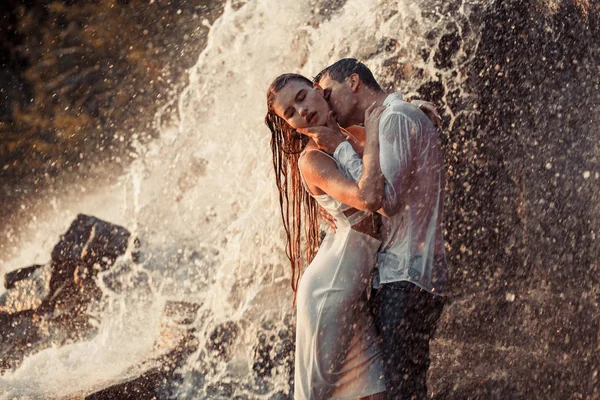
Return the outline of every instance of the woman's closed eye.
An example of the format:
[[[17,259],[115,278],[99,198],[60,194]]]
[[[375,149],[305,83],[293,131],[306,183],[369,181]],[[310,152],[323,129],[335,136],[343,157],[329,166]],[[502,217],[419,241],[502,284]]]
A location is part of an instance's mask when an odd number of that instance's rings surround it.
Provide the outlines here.
[[[297,102],[301,102],[305,99],[306,95],[306,91],[304,90],[299,90],[295,97],[295,101]],[[295,112],[295,108],[293,107],[289,107],[284,113],[284,117],[285,119],[289,119],[293,117]]]
[[[329,100],[331,93],[331,89],[324,89],[324,95],[323,95],[326,101],[330,101]]]

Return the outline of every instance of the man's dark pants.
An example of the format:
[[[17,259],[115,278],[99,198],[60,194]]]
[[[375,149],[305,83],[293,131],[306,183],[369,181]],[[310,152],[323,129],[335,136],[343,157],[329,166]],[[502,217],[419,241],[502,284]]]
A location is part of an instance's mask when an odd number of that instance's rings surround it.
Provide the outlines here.
[[[430,362],[429,353],[429,341],[435,333],[436,325],[442,311],[444,301],[443,297],[433,295],[413,284],[405,281],[382,284],[375,292],[371,299],[371,305],[376,323],[383,341],[382,348],[387,394],[387,399],[400,400],[421,400],[427,398],[426,378]]]

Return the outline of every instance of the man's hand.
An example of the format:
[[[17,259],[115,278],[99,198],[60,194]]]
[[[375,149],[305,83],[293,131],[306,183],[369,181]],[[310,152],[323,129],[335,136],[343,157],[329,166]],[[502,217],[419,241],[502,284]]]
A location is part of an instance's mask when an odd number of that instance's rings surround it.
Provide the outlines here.
[[[346,138],[340,129],[331,110],[328,115],[327,124],[326,126],[319,126],[297,129],[298,132],[308,136],[313,139],[319,148],[327,153],[332,155],[340,144],[346,140]]]
[[[324,221],[333,231],[334,232],[336,232],[337,228],[336,224],[336,220],[330,213],[320,206],[318,206],[318,212],[320,216]]]
[[[365,110],[365,117],[364,124],[365,130],[367,135],[378,135],[379,131],[379,124],[381,115],[387,107],[383,106],[376,107],[375,102]]]
[[[442,121],[436,107],[433,103],[420,100],[413,100],[411,103],[416,106],[428,116],[433,123],[435,127],[439,129],[441,126]]]

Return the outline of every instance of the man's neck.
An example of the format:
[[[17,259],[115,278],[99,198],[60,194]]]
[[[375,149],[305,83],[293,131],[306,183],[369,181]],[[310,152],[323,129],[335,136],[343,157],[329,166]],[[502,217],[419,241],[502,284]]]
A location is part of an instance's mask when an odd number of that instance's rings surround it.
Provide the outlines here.
[[[377,107],[382,106],[388,94],[382,91],[368,90],[362,95],[358,98],[358,102],[354,120],[354,124],[364,124],[365,111],[374,103]]]

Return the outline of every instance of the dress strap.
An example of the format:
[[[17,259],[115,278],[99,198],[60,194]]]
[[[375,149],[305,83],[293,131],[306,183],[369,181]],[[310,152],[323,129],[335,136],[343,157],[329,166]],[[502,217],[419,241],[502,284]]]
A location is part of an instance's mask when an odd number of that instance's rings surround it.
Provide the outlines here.
[[[304,149],[301,154],[300,157],[301,157],[306,153],[312,151],[320,152],[321,153],[332,159],[335,163],[336,161],[336,165],[338,164],[337,160],[331,155],[317,148],[310,148],[308,149]]]

